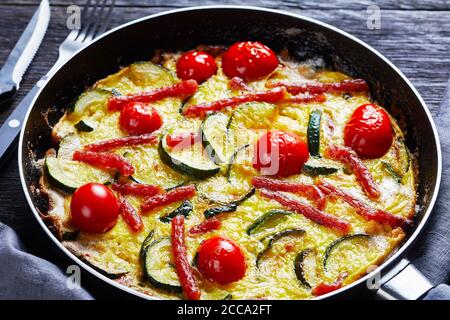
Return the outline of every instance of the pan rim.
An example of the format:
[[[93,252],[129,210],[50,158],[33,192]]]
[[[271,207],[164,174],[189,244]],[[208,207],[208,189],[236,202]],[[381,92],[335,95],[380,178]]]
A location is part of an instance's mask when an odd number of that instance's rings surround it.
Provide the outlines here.
[[[39,215],[28,191],[22,164],[23,156],[22,145],[23,147],[25,127],[27,123],[31,112],[39,96],[53,76],[74,57],[101,39],[110,35],[110,34],[135,24],[162,16],[171,15],[187,11],[235,9],[246,11],[257,11],[270,13],[287,16],[309,22],[330,30],[339,34],[355,42],[369,50],[396,72],[412,91],[420,103],[425,112],[436,142],[437,163],[436,174],[436,181],[429,205],[420,222],[408,238],[395,253],[374,270],[359,279],[344,287],[337,290],[321,296],[313,298],[313,300],[320,300],[332,297],[360,285],[377,274],[381,274],[387,267],[402,258],[404,254],[411,246],[421,233],[428,221],[435,204],[439,191],[441,181],[442,169],[442,161],[441,146],[437,129],[435,123],[427,106],[423,99],[416,89],[403,73],[392,63],[378,51],[363,41],[348,33],[338,28],[318,20],[301,15],[280,10],[250,6],[224,5],[212,5],[210,6],[196,6],[170,10],[161,12],[136,19],[118,26],[108,31],[86,46],[80,49],[74,53],[51,74],[47,77],[34,98],[29,107],[22,125],[18,147],[18,163],[20,180],[25,197],[32,212],[40,225],[51,239],[69,258],[80,266],[86,271],[109,284],[132,295],[148,300],[160,300],[161,298],[148,295],[114,281],[108,278],[92,268],[71,252],[53,235]]]

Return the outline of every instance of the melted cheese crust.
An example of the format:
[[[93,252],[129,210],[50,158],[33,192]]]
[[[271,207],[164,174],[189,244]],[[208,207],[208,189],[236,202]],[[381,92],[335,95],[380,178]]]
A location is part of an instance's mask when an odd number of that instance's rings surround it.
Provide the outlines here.
[[[322,261],[326,248],[341,235],[298,214],[293,214],[277,224],[271,224],[261,232],[250,236],[246,232],[247,227],[268,210],[282,208],[278,203],[261,197],[257,193],[237,207],[237,211],[220,215],[222,226],[220,230],[197,236],[187,236],[186,242],[191,260],[202,241],[215,235],[231,238],[239,244],[247,259],[247,272],[242,280],[226,285],[220,285],[199,279],[203,299],[222,299],[228,294],[232,294],[233,299],[304,299],[313,297],[310,289],[302,285],[296,277],[293,265],[294,257],[303,249],[314,248],[316,256],[309,281],[314,285],[320,281],[331,283],[343,272],[348,274],[343,285],[349,284],[365,274],[369,267],[379,264],[400,245],[405,235],[401,228],[394,229],[364,220],[342,201],[328,201],[325,211],[348,221],[353,227],[352,233],[366,233],[373,236],[369,241],[358,240],[346,242],[335,249],[330,257],[327,271],[323,270]],[[181,297],[160,290],[143,281],[139,257],[140,248],[150,230],[155,230],[155,238],[171,235],[170,224],[163,223],[157,218],[174,210],[181,203],[175,203],[142,215],[146,230],[137,234],[132,232],[121,217],[115,227],[103,234],[88,234],[80,232],[75,240],[63,241],[64,245],[90,263],[112,274],[126,273],[116,281],[152,296],[170,299]],[[310,111],[317,109],[322,110],[321,151],[330,143],[343,145],[343,127],[355,109],[362,104],[371,102],[366,94],[355,94],[349,98],[339,94],[326,94],[326,102],[301,105],[286,105],[270,106],[268,113],[251,112],[236,120],[239,131],[246,132],[235,137],[239,144],[250,143],[249,154],[261,131],[278,129],[293,132],[305,139]],[[383,166],[383,161],[401,167],[398,148],[403,136],[394,118],[391,118],[397,140],[383,158],[363,161],[381,188],[381,199],[375,202],[367,198],[353,174],[347,174],[342,171],[323,177],[324,180],[339,187],[372,206],[408,218],[413,217],[415,202],[415,178],[413,166],[407,166],[400,184]],[[69,134],[76,135],[81,145],[124,136],[118,125],[119,112],[107,112],[106,100],[89,107],[81,112],[66,113],[54,127],[53,138],[60,139]],[[163,64],[170,75],[163,79],[156,79],[148,74],[154,71],[145,63],[134,64],[96,83],[93,89],[116,90],[122,94],[135,93],[177,82],[175,64],[178,54],[164,53]],[[176,172],[164,164],[159,158],[156,146],[139,146],[131,148],[127,147],[113,151],[121,155],[126,154],[140,175],[149,183],[159,183],[167,187],[186,182],[188,178]],[[225,180],[226,165],[222,165],[219,174],[199,183],[199,187],[212,198],[241,193],[250,187],[249,177],[257,174],[251,166],[251,159],[245,158],[234,168],[241,178],[232,186]],[[270,76],[270,80],[279,79],[300,82],[320,81],[325,82],[341,81],[350,78],[339,72],[324,70],[316,72],[312,66],[300,64],[285,57],[279,57],[283,64]],[[165,122],[159,132],[188,132],[199,128],[202,120],[185,118],[178,112],[182,101],[176,98],[168,98],[152,104]],[[229,79],[220,71],[221,58],[219,54],[216,59],[219,73],[201,86],[199,92],[190,99],[189,103],[207,102],[242,93],[228,88]],[[49,191],[52,207],[48,214],[58,218],[64,232],[71,232],[69,207],[71,196],[55,188],[44,179],[45,189]],[[265,256],[259,269],[255,266],[256,255],[264,248],[264,237],[285,228],[303,228],[307,233],[303,236],[291,236],[279,240]],[[203,210],[216,206],[198,194],[192,200],[194,210],[186,221],[186,230],[204,220]],[[93,132],[78,132],[73,126],[81,120],[86,120],[96,124]],[[301,174],[286,179],[291,181],[314,183],[314,178]],[[265,79],[248,84],[255,90],[265,90]],[[143,200],[136,197],[127,197],[134,208],[139,208]],[[327,160],[329,164],[342,167],[340,163]],[[161,269],[167,268],[167,261],[161,261]],[[290,195],[308,203],[306,198]],[[226,115],[231,115],[232,110],[223,110]]]

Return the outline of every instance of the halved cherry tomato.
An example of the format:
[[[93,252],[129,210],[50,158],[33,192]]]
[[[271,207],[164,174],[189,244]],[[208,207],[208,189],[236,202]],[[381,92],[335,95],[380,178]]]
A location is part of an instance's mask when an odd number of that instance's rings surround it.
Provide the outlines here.
[[[301,140],[298,136],[293,133],[281,131],[270,132],[269,132],[260,137],[256,145],[253,160],[253,167],[258,170],[264,175],[274,175],[284,177],[300,173],[304,164],[309,158],[308,148],[305,142]]]
[[[344,130],[344,138],[346,146],[351,147],[362,158],[372,159],[381,157],[387,152],[391,145],[393,140],[393,136],[390,118],[386,112],[381,108],[373,104],[364,104],[357,108],[350,119],[347,123]]]
[[[277,56],[270,48],[261,43],[248,41],[246,42],[238,42],[234,44],[224,53],[222,61],[222,66],[225,74],[229,77],[239,77],[249,81],[258,79],[268,75],[276,69],[279,63]]]
[[[120,114],[119,121],[121,128],[128,133],[132,135],[140,135],[153,132],[158,129],[162,126],[162,120],[160,116],[157,112],[153,107],[147,107],[145,104],[137,102],[131,102],[122,109]]]
[[[119,204],[114,194],[109,188],[102,184],[96,183],[88,183],[78,188],[75,192],[72,197],[70,206],[72,223],[81,231],[91,233],[103,233],[110,229],[116,224],[119,213]]]
[[[245,257],[238,245],[232,240],[216,236],[202,242],[198,250],[198,257],[197,262],[198,270],[208,279],[216,282],[220,284],[227,284],[242,279],[246,271],[246,266]]]
[[[199,83],[204,81],[216,74],[217,70],[217,66],[213,57],[207,53],[200,51],[190,51],[183,54],[178,60],[176,65],[177,73],[178,77],[184,80],[193,79]]]

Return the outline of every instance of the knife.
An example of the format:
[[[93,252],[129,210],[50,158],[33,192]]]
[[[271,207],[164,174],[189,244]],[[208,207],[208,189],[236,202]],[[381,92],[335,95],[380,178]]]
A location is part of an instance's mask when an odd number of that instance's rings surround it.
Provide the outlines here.
[[[40,5],[34,14],[6,61],[0,72],[0,101],[3,102],[10,99],[19,88],[22,77],[32,60],[42,41],[48,26],[50,15],[50,9],[48,0],[42,0]]]
[[[50,18],[50,6],[48,0],[42,0],[39,7],[34,14],[3,67],[0,71],[0,98],[10,98],[19,87],[23,75],[38,49],[46,32]],[[34,86],[6,120],[0,129],[0,168],[8,156],[14,150],[21,127],[21,123],[24,119],[27,108],[21,107],[24,104],[30,105],[37,92],[39,91],[39,86]],[[1,143],[6,141],[9,143]]]

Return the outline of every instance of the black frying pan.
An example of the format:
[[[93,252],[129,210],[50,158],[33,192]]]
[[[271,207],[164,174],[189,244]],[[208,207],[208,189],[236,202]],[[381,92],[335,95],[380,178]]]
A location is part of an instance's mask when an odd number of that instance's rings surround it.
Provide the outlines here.
[[[260,41],[275,49],[288,48],[299,60],[318,55],[323,57],[329,66],[358,78],[363,78],[369,83],[372,97],[399,119],[405,120],[407,143],[410,149],[416,153],[419,171],[418,208],[415,226],[404,245],[375,271],[350,285],[322,297],[342,295],[357,287],[361,287],[368,278],[378,272],[392,269],[415,240],[428,220],[437,195],[441,176],[441,156],[438,135],[428,109],[417,91],[400,71],[378,52],[361,41],[333,27],[305,17],[277,11],[251,7],[214,6],[192,8],[170,11],[136,20],[114,29],[77,53],[48,80],[30,107],[20,138],[19,153],[19,165],[22,185],[28,202],[36,218],[52,240],[72,259],[89,272],[111,284],[135,295],[147,298],[149,297],[118,284],[98,273],[65,249],[40,218],[39,212],[47,212],[47,201],[35,192],[40,174],[33,162],[43,157],[46,150],[50,149],[50,126],[63,114],[65,108],[88,86],[92,85],[95,81],[117,71],[120,67],[136,61],[149,59],[154,49],[181,50],[191,48],[201,44],[231,44],[236,41],[249,40]]]

